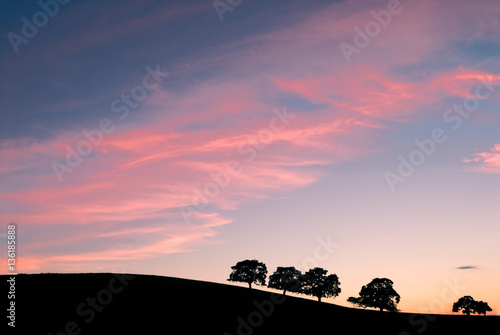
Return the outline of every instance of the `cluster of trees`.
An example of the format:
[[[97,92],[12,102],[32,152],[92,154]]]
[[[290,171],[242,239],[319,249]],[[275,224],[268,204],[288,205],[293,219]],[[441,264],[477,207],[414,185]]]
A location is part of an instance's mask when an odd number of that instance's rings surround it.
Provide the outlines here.
[[[293,266],[288,267],[278,267],[274,273],[269,277],[268,287],[283,290],[284,295],[288,292],[300,293],[317,297],[319,302],[323,298],[337,297],[341,293],[340,282],[337,274],[328,274],[327,270],[317,267],[309,270],[303,274]],[[400,299],[399,294],[392,288],[393,282],[386,278],[375,278],[372,282],[362,288],[360,292],[360,297],[351,297],[347,300],[359,306],[379,308],[381,310],[398,311],[396,306]],[[253,282],[258,285],[266,285],[267,269],[265,264],[256,260],[244,260],[231,267],[232,271],[229,277],[228,281],[242,282],[247,283],[251,290]]]
[[[283,290],[284,295],[289,292],[301,293],[314,296],[320,301],[322,297],[335,297],[339,295],[341,291],[339,281],[337,275],[333,274],[328,275],[327,270],[317,267],[308,271],[304,274],[292,266],[290,267],[278,267],[276,271],[269,277],[269,282],[268,287]],[[253,283],[260,285],[266,285],[265,282],[267,275],[267,268],[265,264],[256,260],[244,260],[231,267],[232,271],[228,280],[238,282],[244,282],[248,284],[250,289]]]
[[[337,297],[341,292],[339,277],[335,274],[328,274],[327,270],[317,267],[309,270],[303,274],[293,266],[288,267],[278,267],[274,273],[269,276],[269,282],[267,287],[282,290],[284,295],[288,292],[300,293],[317,297],[320,302],[322,297]],[[362,287],[359,293],[359,297],[349,297],[347,301],[364,308],[368,307],[377,308],[381,311],[386,310],[393,312],[398,312],[397,305],[400,301],[400,296],[393,287],[393,282],[387,278],[375,278],[368,284]],[[251,290],[253,283],[265,286],[268,271],[265,264],[256,260],[244,260],[231,267],[232,271],[227,281],[243,282],[248,284]],[[453,304],[453,313],[462,310],[464,314],[476,313],[486,315],[486,311],[493,311],[486,302],[480,301],[475,301],[471,296],[466,296],[461,298]]]

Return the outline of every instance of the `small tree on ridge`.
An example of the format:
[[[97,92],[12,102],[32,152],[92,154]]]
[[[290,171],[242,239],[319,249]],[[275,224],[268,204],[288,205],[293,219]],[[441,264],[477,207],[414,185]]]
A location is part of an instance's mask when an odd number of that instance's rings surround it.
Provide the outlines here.
[[[379,308],[381,312],[385,309],[392,312],[398,312],[397,305],[400,301],[400,297],[393,287],[393,283],[390,279],[384,278],[374,278],[369,284],[362,287],[359,297],[349,297],[347,301],[364,308],[368,307]]]
[[[331,274],[327,276],[328,271],[322,268],[317,267],[306,272],[303,277],[301,293],[317,297],[320,303],[322,297],[335,297],[339,295],[341,291],[340,287],[340,283],[338,278],[336,274]]]
[[[301,272],[293,267],[278,267],[276,271],[269,277],[268,287],[283,290],[283,295],[285,295],[287,291],[294,292],[300,292],[301,286]]]
[[[492,311],[491,307],[485,302],[481,301],[476,301],[470,296],[462,296],[458,301],[453,304],[452,311],[454,312],[458,312],[462,309],[462,313],[468,316],[472,313],[482,314],[486,315],[487,311]]]
[[[484,314],[486,317],[486,313],[489,311],[492,311],[491,307],[485,302],[481,301],[477,301],[479,302],[476,302],[474,309],[478,314]]]
[[[235,266],[231,266],[232,271],[227,281],[243,282],[248,283],[250,290],[252,287],[252,283],[256,283],[258,285],[265,285],[265,281],[267,274],[267,268],[265,264],[256,260],[246,260],[238,262]]]

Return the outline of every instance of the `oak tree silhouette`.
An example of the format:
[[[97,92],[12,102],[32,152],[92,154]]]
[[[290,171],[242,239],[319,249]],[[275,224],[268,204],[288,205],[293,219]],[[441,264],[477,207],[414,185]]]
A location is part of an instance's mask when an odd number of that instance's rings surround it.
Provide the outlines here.
[[[476,301],[470,296],[462,296],[458,301],[453,304],[452,311],[455,312],[459,312],[461,309],[463,314],[471,315],[470,314],[475,311],[474,310],[475,305]]]
[[[474,309],[478,314],[484,314],[486,317],[486,313],[489,311],[492,311],[491,307],[485,302],[481,301],[477,301],[479,302],[476,302]]]
[[[322,268],[316,267],[317,268],[311,269],[304,274],[302,281],[302,286],[301,293],[317,297],[320,303],[322,297],[335,297],[339,295],[341,291],[340,287],[340,283],[338,278],[336,274],[327,275],[328,271]]]
[[[482,314],[486,315],[487,312],[492,310],[489,305],[485,302],[481,301],[476,301],[470,296],[462,296],[458,301],[453,304],[452,311],[454,312],[458,312],[462,309],[462,313],[468,315],[468,316],[472,313]]]
[[[397,305],[400,301],[400,297],[393,287],[393,282],[387,278],[374,278],[369,284],[362,287],[359,294],[359,297],[349,297],[347,301],[364,308],[368,307],[379,308],[381,312],[385,309],[392,312],[398,312]]]
[[[287,291],[292,292],[300,292],[301,288],[301,271],[297,270],[295,267],[291,266],[292,267],[278,267],[276,271],[269,277],[268,287],[283,290],[283,295],[285,295]]]
[[[252,287],[252,283],[256,283],[258,285],[265,285],[265,281],[267,274],[267,268],[265,264],[256,260],[246,260],[238,262],[235,266],[230,267],[233,270],[228,279],[228,281],[243,282],[248,283],[250,290]]]

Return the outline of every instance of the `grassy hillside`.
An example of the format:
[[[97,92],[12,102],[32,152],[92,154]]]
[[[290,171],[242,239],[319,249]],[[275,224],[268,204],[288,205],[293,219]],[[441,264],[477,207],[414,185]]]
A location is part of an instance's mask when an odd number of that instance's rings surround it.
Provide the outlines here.
[[[430,322],[423,315],[415,316],[405,313],[393,313],[354,309],[292,297],[283,297],[279,294],[220,284],[175,278],[143,275],[103,274],[43,274],[39,275],[16,275],[16,333],[31,334],[124,334],[221,334],[371,334],[397,335],[418,334],[489,334],[488,329],[499,329],[500,318],[496,316],[437,316]],[[8,293],[7,276],[0,276],[3,292]]]

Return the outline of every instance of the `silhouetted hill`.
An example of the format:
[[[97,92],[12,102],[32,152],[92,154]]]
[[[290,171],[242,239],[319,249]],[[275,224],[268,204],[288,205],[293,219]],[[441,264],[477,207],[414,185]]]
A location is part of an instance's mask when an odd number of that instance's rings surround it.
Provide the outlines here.
[[[349,308],[287,296],[284,301],[275,299],[282,298],[280,294],[273,295],[275,303],[271,303],[271,293],[242,287],[176,278],[145,275],[133,275],[134,279],[122,274],[38,274],[34,275],[16,275],[16,333],[23,334],[88,334],[252,334],[377,334],[392,335],[423,334],[427,335],[466,334],[488,334],[499,329],[500,321],[499,316],[463,316],[439,315],[430,323],[421,315],[416,317],[406,313],[393,313]],[[6,282],[8,276],[1,276],[2,292],[8,292]],[[249,326],[241,326],[242,319]],[[422,329],[426,322],[426,330]]]

